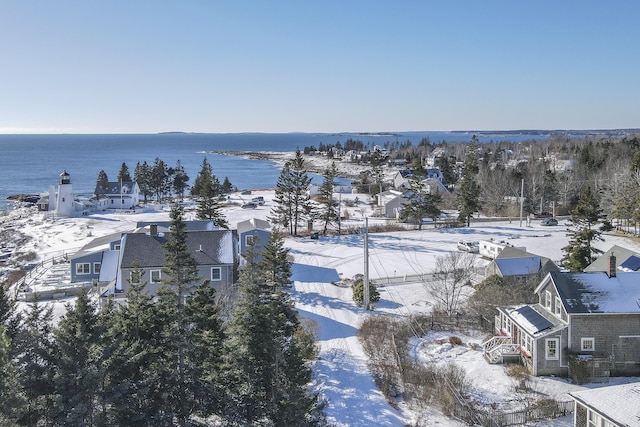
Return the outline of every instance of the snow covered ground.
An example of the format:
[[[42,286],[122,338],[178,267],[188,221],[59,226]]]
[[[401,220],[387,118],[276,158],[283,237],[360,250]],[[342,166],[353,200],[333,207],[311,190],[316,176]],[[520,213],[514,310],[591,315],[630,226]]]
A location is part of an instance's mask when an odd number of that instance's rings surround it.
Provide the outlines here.
[[[301,315],[319,324],[320,358],[315,367],[314,388],[327,403],[325,410],[331,423],[337,426],[401,426],[410,425],[463,426],[460,422],[444,417],[435,409],[418,414],[403,405],[397,410],[390,406],[375,384],[367,368],[366,357],[357,338],[357,331],[364,317],[370,314],[353,305],[351,290],[332,283],[364,272],[363,234],[321,237],[317,241],[303,237],[286,239],[286,243],[294,260],[292,296]],[[369,234],[369,271],[372,278],[394,277],[393,284],[380,288],[381,298],[374,311],[401,315],[430,312],[431,304],[423,284],[403,280],[413,275],[429,273],[434,269],[436,257],[455,251],[458,240],[501,240],[556,261],[562,258],[562,248],[567,242],[564,220],[557,227],[544,227],[534,220],[529,227],[514,220],[498,222],[473,222],[470,228],[437,229]],[[65,253],[71,254],[94,238],[117,232],[132,230],[137,221],[168,220],[169,206],[137,210],[135,214],[99,213],[73,219],[47,218],[41,213],[17,209],[0,217],[0,230],[17,230],[33,238],[20,246],[23,251],[34,250],[41,260]],[[481,340],[482,336],[460,336],[464,344],[452,347],[445,338],[452,334],[431,333],[412,342],[412,350],[418,359],[438,363],[451,360],[464,367],[473,382],[474,394],[489,405],[508,406],[514,387],[514,382],[500,365],[490,365],[483,359],[481,351],[474,349]],[[253,217],[266,219],[272,206],[273,191],[260,191],[248,196],[234,194],[229,202],[237,203],[224,209],[232,229],[239,222]],[[558,378],[537,378],[532,380],[535,390],[561,400],[569,400],[567,392],[597,385],[577,386]],[[358,197],[360,204],[352,208],[350,219],[341,225],[356,228],[363,226],[363,218],[370,215],[368,196],[361,195],[342,195],[343,202]],[[603,250],[617,244],[640,252],[640,245],[620,236],[607,235],[605,241],[596,243]],[[257,195],[265,196],[266,204],[255,209],[240,209],[242,202]],[[572,426],[572,418],[568,418],[536,424],[540,426]],[[58,313],[63,312],[66,301],[51,302]],[[633,379],[612,379],[612,384],[639,380]],[[479,266],[488,262],[478,259]],[[194,212],[187,211],[188,220]]]

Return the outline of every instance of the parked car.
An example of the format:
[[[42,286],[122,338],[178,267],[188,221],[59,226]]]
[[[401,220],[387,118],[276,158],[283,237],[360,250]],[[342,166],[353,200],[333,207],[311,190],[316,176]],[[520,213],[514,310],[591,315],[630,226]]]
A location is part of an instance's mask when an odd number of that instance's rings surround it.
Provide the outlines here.
[[[558,221],[554,218],[546,218],[542,220],[541,220],[540,224],[543,226],[554,226],[558,225]]]
[[[240,193],[242,195],[251,195],[251,190],[245,190]]]
[[[254,202],[248,202],[240,206],[244,209],[256,209],[258,206],[258,204]]]
[[[263,196],[259,196],[252,198],[251,202],[255,203],[261,206],[264,205],[265,201]]]
[[[478,253],[479,251],[479,242],[473,241],[458,241],[457,246],[458,250],[467,252],[472,253]]]

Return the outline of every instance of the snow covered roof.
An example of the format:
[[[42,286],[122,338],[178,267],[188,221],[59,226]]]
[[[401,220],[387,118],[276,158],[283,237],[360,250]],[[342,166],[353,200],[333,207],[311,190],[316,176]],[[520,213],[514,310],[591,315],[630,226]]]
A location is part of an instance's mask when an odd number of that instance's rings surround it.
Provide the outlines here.
[[[618,272],[613,278],[602,272],[564,273],[552,272],[551,277],[568,313],[640,313],[640,272]]]
[[[187,233],[187,245],[197,265],[210,265],[233,264],[235,246],[233,242],[234,236],[232,230],[215,230],[213,231],[196,231]],[[141,233],[128,233],[123,236],[121,268],[132,268],[136,263],[140,268],[149,267],[162,267],[165,263],[165,253],[163,245],[169,240],[169,234],[157,235],[153,236]]]
[[[494,261],[503,276],[512,276],[533,274],[539,272],[541,267],[541,257],[537,256],[527,256],[529,257],[513,258],[504,258],[506,259],[496,258]]]
[[[269,222],[261,219],[256,218],[252,218],[247,220],[238,222],[237,225],[237,230],[240,235],[248,231],[254,230],[256,229],[267,230],[271,227]]]
[[[112,251],[111,250],[103,252],[101,265],[99,279],[100,282],[110,282],[116,279],[118,270],[119,252],[114,250]]]
[[[564,323],[560,323],[557,319],[548,317],[544,315],[545,311],[542,309],[538,309],[537,305],[523,305],[513,308],[506,308],[505,311],[510,317],[519,327],[535,337],[549,333],[558,326],[565,327]]]
[[[595,389],[584,390],[568,393],[573,397],[575,401],[594,410],[616,424],[622,426],[637,426],[640,419],[640,383],[635,382],[633,383],[603,387]]]

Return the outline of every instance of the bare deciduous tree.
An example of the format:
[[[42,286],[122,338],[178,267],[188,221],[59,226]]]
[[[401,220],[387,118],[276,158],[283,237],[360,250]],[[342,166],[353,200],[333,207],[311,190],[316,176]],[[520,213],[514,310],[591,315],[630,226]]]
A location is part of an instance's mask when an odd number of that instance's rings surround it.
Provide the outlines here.
[[[433,274],[433,281],[427,283],[428,291],[433,300],[436,309],[444,312],[448,315],[452,315],[456,314],[461,303],[464,290],[471,290],[471,279],[474,273],[475,267],[475,255],[464,252],[451,252],[441,257],[436,257],[436,263]]]

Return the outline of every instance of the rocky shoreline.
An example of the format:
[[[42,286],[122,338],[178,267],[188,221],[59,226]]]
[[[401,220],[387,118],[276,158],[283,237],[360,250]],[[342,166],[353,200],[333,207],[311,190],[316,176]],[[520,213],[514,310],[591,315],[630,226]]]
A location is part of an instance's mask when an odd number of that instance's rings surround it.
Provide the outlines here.
[[[321,155],[303,155],[306,170],[309,172],[322,175],[327,168],[330,167],[332,162],[335,163],[340,178],[353,179],[357,179],[360,173],[369,169],[367,166],[357,164],[349,161],[337,159],[330,159]],[[295,152],[274,152],[262,151],[258,152],[252,151],[208,151],[208,153],[241,157],[252,160],[272,161],[282,166],[285,163],[295,157]]]

